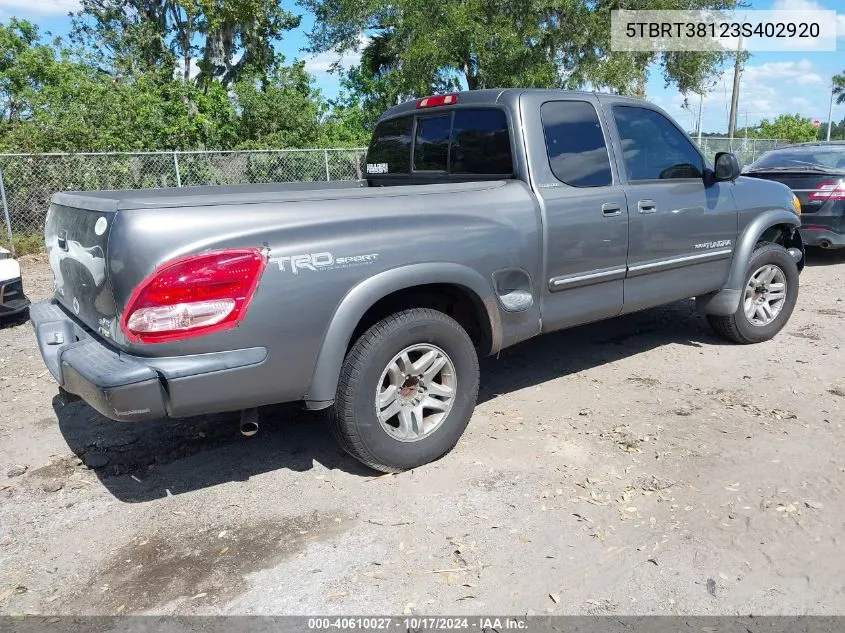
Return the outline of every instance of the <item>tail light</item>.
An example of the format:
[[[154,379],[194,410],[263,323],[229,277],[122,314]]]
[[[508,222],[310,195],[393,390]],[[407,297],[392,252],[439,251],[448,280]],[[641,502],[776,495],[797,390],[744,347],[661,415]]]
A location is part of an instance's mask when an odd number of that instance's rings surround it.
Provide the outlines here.
[[[129,300],[121,322],[122,329],[128,338],[133,342],[154,343],[191,338],[234,327],[244,318],[267,262],[267,256],[258,248],[213,251],[189,256],[167,263],[155,271],[136,288]]]
[[[845,200],[845,180],[841,180],[838,182],[822,182],[809,196],[809,200],[814,201]]]

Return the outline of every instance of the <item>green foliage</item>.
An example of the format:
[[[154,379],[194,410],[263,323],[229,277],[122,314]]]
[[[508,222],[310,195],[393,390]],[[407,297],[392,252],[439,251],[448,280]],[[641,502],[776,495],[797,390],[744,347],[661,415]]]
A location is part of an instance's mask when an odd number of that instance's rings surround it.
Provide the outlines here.
[[[838,123],[834,121],[831,127],[831,140],[845,140],[845,118],[838,122]],[[817,129],[817,133],[816,140],[826,140],[827,136],[827,128],[828,124],[825,120]]]
[[[11,18],[8,25],[0,24],[0,107],[5,121],[9,123],[25,119],[32,115],[33,107],[33,96],[48,83],[55,78],[54,53],[51,47],[41,44],[37,26],[26,21]]]
[[[368,66],[367,51],[365,51],[360,65],[348,71],[341,79],[341,95],[333,104],[333,117],[349,129],[352,137],[365,137],[364,145],[368,142],[370,133],[381,114],[389,108],[407,99],[401,91],[399,72],[393,69],[375,70]]]
[[[350,145],[365,141],[361,126],[347,128],[351,113],[342,110],[332,113],[300,61],[286,66],[283,58],[262,59],[260,49],[280,24],[258,25],[239,32],[251,48],[253,63],[239,65],[244,57],[224,70],[209,70],[209,75],[187,80],[176,73],[175,54],[166,47],[137,46],[145,38],[137,33],[152,28],[145,22],[136,23],[103,11],[117,2],[98,0],[100,26],[85,32],[115,43],[99,50],[111,52],[101,54],[85,48],[59,50],[42,42],[34,25],[14,18],[0,28],[0,151],[17,152],[74,151],[107,151],[311,147]],[[244,0],[242,9],[201,28],[224,28],[227,19],[238,19],[265,2]],[[94,0],[86,0],[85,7],[94,6]],[[224,8],[233,4],[217,3]]]
[[[845,103],[845,71],[833,76],[832,80],[833,88],[833,94],[835,95],[837,104],[841,104]]]
[[[368,116],[359,108],[354,105],[344,105],[339,102],[332,102],[333,106],[331,110],[322,121],[320,140],[318,146],[323,147],[363,147],[369,144],[371,133],[378,117]]]
[[[283,9],[279,1],[255,0],[177,0],[183,9],[196,16],[197,32],[205,40],[198,65],[200,70],[199,81],[203,83],[216,79],[227,85],[239,79],[242,75],[268,72],[275,66],[276,56],[273,45],[285,31],[298,27],[301,18]],[[188,39],[185,46],[190,46],[192,39]]]
[[[0,148],[9,151],[122,151],[152,149],[186,149],[200,147],[230,147],[237,141],[236,117],[225,88],[216,84],[204,90],[193,84],[172,79],[164,83],[147,74],[135,78],[114,78],[77,63],[66,60],[53,60],[56,79],[30,95],[31,114],[26,121],[16,120],[0,127]]]
[[[168,79],[179,73],[185,81],[193,79],[196,70],[196,83],[206,85],[215,80],[229,86],[245,74],[266,71],[273,67],[275,60],[274,44],[287,31],[298,26],[300,18],[282,8],[280,3],[263,0],[81,0],[81,10],[74,15],[71,40],[100,68],[117,75],[157,74]]]
[[[38,233],[13,233],[12,237],[14,245],[14,252],[17,257],[30,254],[39,253],[44,251],[44,235],[39,231]],[[4,230],[0,236],[0,246],[12,251],[12,246],[9,242],[7,235]]]
[[[375,122],[387,108],[414,96],[464,88],[519,87],[597,88],[643,97],[649,69],[658,67],[667,85],[674,85],[683,93],[706,92],[727,57],[724,53],[630,53],[610,51],[610,10],[619,7],[618,0],[391,0],[298,0],[316,16],[311,36],[312,52],[362,50],[361,64],[341,74],[341,96],[327,103],[300,62],[288,63],[274,52],[283,35],[300,24],[300,17],[271,0],[80,0],[69,42],[44,43],[34,24],[12,18],[0,28],[0,151],[28,152],[354,146],[366,145]],[[625,8],[673,9],[732,8],[738,0],[626,0]]]
[[[756,136],[759,138],[780,139],[787,140],[791,142],[802,142],[815,140],[817,136],[817,129],[813,124],[812,119],[796,114],[783,114],[778,116],[773,120],[763,119],[758,127]]]
[[[418,95],[459,88],[530,87],[577,88],[588,84],[630,94],[643,94],[649,65],[658,62],[668,84],[677,85],[682,92],[704,90],[720,68],[724,53],[623,53],[610,51],[610,10],[619,6],[614,0],[438,0],[396,0],[388,5],[381,0],[299,0],[317,16],[311,35],[312,51],[357,50],[361,45],[361,33],[377,37],[380,57],[388,62],[382,65],[398,93]],[[643,4],[652,9],[730,8],[736,5],[735,0],[653,0]],[[363,65],[366,76],[384,81],[386,76]]]
[[[237,134],[238,146],[242,148],[307,147],[317,144],[321,134],[321,118],[324,112],[324,105],[318,91],[312,87],[311,79],[304,69],[304,64],[300,62],[288,67],[277,65],[267,78],[247,75],[237,82],[232,88],[237,109],[239,113]]]

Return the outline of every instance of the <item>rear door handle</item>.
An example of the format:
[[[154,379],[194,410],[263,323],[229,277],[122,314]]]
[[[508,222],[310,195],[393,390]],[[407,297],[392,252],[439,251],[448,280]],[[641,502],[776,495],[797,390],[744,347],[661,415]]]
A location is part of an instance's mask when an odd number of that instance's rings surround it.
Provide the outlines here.
[[[656,212],[656,203],[652,200],[638,200],[637,206],[639,213],[644,214],[650,214]]]
[[[621,205],[616,203],[604,203],[602,206],[602,211],[603,215],[607,217],[618,216],[621,214]]]

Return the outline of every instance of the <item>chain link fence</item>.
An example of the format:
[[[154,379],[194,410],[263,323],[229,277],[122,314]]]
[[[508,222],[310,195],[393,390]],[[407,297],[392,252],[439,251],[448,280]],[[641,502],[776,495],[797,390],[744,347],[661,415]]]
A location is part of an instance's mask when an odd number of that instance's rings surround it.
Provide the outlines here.
[[[733,152],[737,157],[740,165],[748,165],[760,158],[764,153],[781,146],[789,144],[788,141],[773,139],[756,139],[709,137],[702,137],[700,146],[705,155],[712,160],[717,152]]]
[[[44,222],[51,195],[59,191],[119,189],[307,181],[353,180],[362,178],[366,150],[362,148],[328,149],[266,150],[219,152],[84,153],[76,154],[0,154],[0,184],[6,231],[0,239],[0,244],[11,245],[21,252],[40,250]],[[737,155],[741,164],[749,164],[766,152],[786,142],[772,139],[751,139],[702,137],[701,148],[710,159],[719,151],[732,151]]]
[[[12,244],[18,252],[40,250],[44,223],[51,196],[58,191],[128,189],[305,181],[361,180],[366,149],[362,148],[340,149],[256,150],[252,151],[46,154],[0,154],[0,184],[6,233],[0,237],[0,244]]]

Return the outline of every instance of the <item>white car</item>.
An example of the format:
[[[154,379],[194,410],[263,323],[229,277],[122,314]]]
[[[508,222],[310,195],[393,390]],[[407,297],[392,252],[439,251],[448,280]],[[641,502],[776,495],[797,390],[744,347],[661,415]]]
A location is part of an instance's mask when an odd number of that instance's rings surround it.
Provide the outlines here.
[[[19,263],[13,258],[7,249],[0,247],[0,318],[21,312],[29,306],[29,301],[24,294]]]

